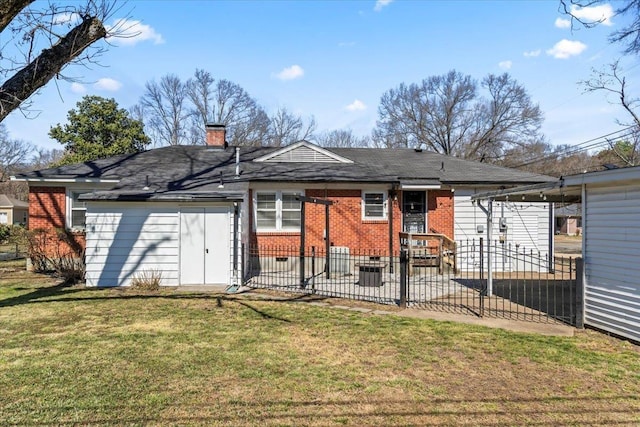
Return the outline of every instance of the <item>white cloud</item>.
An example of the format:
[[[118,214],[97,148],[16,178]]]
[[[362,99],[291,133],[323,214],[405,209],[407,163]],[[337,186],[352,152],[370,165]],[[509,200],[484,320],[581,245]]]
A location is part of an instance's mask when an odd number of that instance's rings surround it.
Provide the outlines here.
[[[112,26],[106,26],[107,31],[110,35],[107,37],[110,42],[120,45],[128,46],[132,46],[140,42],[149,40],[156,44],[163,44],[165,41],[161,34],[157,33],[151,26],[144,24],[137,20],[117,19]]]
[[[73,24],[79,22],[81,19],[80,15],[76,13],[67,12],[61,13],[55,15],[52,22],[54,25]]]
[[[594,23],[595,22],[601,22],[603,25],[610,26],[614,23],[610,21],[614,14],[614,10],[610,4],[605,4],[589,7],[580,7],[574,4],[571,8],[571,14],[581,20]]]
[[[352,41],[353,42],[340,42],[338,43],[338,47],[352,47],[356,45],[356,43]]]
[[[555,27],[563,29],[570,28],[571,26],[571,21],[567,19],[560,18],[558,17],[555,22]]]
[[[538,50],[526,51],[522,54],[526,57],[537,57],[541,54],[541,50],[540,49],[536,49]]]
[[[83,94],[87,92],[86,87],[82,84],[77,82],[73,82],[71,85],[71,91],[77,94]]]
[[[382,9],[390,4],[393,0],[377,0],[374,7],[374,11],[378,12],[382,10]]]
[[[581,54],[587,47],[587,45],[583,43],[578,41],[574,41],[563,39],[555,44],[552,48],[547,50],[546,53],[551,56],[557,59],[564,59]]]
[[[499,68],[506,70],[507,70],[511,69],[512,65],[512,61],[510,60],[506,60],[498,63]]]
[[[363,102],[357,99],[356,98],[353,102],[345,107],[346,110],[354,112],[355,111],[362,111],[366,109],[367,107]]]
[[[288,80],[292,80],[300,78],[305,74],[303,68],[298,65],[292,65],[291,67],[285,68],[278,73],[274,74],[275,77],[279,79],[284,81]]]
[[[94,85],[95,88],[101,90],[113,92],[117,91],[122,87],[122,83],[116,80],[109,78],[100,78]]]

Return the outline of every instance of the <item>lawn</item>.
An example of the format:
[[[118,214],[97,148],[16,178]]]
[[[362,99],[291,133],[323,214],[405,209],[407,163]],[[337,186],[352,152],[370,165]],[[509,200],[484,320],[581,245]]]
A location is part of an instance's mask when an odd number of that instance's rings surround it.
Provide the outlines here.
[[[123,290],[92,290],[79,286],[63,287],[51,278],[24,272],[19,262],[0,262],[0,425],[298,425],[302,426],[365,425],[612,425],[636,425],[640,423],[640,350],[634,345],[592,331],[578,332],[574,338],[546,337],[451,323],[357,312],[248,295],[233,295]]]

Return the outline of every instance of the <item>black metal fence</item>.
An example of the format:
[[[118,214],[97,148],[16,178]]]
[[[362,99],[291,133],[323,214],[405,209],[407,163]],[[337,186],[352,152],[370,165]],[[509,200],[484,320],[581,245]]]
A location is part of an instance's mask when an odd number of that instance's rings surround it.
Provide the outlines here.
[[[404,249],[390,255],[386,251],[350,249],[346,247],[331,247],[328,254],[323,246],[306,248],[278,246],[254,246],[243,249],[243,259],[245,286],[368,301],[399,306],[469,314],[479,316],[508,318],[527,321],[575,323],[582,295],[576,285],[576,260],[572,258],[551,258],[544,253],[497,242],[489,246],[481,239],[456,242],[455,254],[448,254],[445,263],[436,259],[443,254]]]

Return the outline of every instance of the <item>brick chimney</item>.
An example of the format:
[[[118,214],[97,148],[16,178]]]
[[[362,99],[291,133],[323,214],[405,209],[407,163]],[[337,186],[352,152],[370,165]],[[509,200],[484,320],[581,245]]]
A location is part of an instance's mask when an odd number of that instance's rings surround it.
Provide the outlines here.
[[[206,124],[206,142],[207,146],[226,148],[225,138],[226,134],[225,124]]]

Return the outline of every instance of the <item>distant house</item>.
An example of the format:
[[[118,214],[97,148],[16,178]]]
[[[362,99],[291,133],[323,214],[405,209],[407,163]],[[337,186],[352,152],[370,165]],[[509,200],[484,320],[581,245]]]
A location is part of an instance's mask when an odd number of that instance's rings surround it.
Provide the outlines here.
[[[554,210],[555,224],[555,230],[556,234],[560,234],[573,236],[581,234],[582,224],[582,220],[581,205],[576,203],[564,205],[562,204],[557,205]]]
[[[127,286],[134,276],[145,269],[161,271],[164,285],[228,284],[239,279],[242,247],[299,247],[302,236],[307,247],[329,245],[356,250],[375,250],[393,253],[399,250],[399,231],[441,233],[452,239],[476,239],[486,233],[486,213],[470,199],[475,192],[550,181],[554,178],[412,149],[325,148],[303,141],[284,147],[226,147],[224,125],[207,128],[207,145],[165,147],[138,153],[26,173],[12,178],[29,183],[31,228],[66,228],[86,251],[86,279],[89,286]],[[497,213],[504,220],[502,232],[508,240],[543,251],[549,248],[549,208],[538,203],[503,203]],[[313,200],[329,202],[329,226],[327,230],[326,206]]]
[[[0,194],[0,224],[17,224],[28,225],[28,218],[29,206],[27,202],[24,202],[3,194]]]

